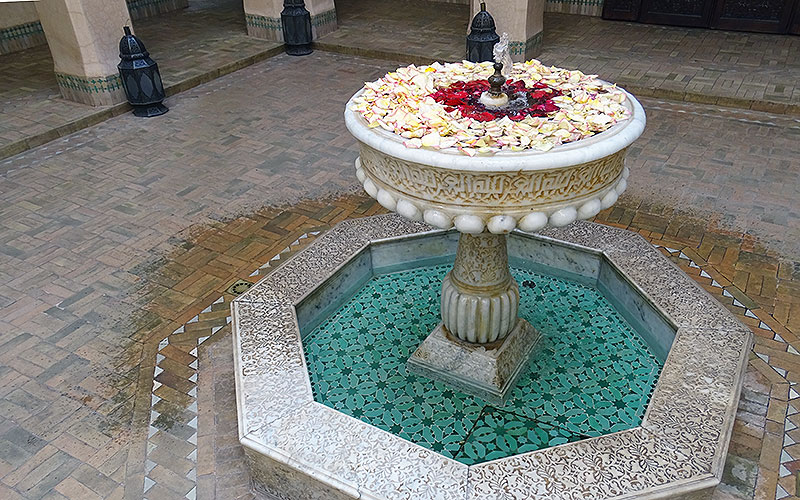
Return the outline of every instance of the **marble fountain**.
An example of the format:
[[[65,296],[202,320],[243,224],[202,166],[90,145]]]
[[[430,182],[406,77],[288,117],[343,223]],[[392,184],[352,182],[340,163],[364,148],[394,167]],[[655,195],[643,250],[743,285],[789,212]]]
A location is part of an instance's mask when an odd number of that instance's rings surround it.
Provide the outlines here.
[[[632,95],[585,77],[595,94],[618,95],[617,119],[582,136],[561,117],[562,133],[554,144],[507,138],[469,150],[470,133],[456,131],[457,144],[445,134],[399,132],[364,110],[365,96],[383,92],[370,83],[352,97],[345,110],[345,123],[361,147],[355,173],[368,193],[394,214],[342,221],[232,303],[239,434],[257,490],[285,499],[506,499],[709,498],[721,475],[753,334],[649,243],[635,233],[582,221],[613,205],[628,183],[624,154],[645,128],[644,110]],[[489,135],[496,123],[508,130],[530,130],[510,122],[546,124],[555,111],[529,100],[550,92],[546,76],[519,78],[517,87],[490,67],[432,65],[388,74],[384,83],[405,78],[426,92],[438,92],[443,81],[435,74],[459,71],[453,91],[462,96],[465,81],[475,96],[529,95],[522,107],[533,115],[511,113],[506,102],[467,103],[461,114],[495,112],[503,117],[479,115],[465,123]],[[585,96],[570,83],[545,96],[565,109]],[[452,114],[451,94],[435,94]],[[530,67],[514,65],[514,70],[534,74]],[[430,115],[428,104],[421,104],[420,116]],[[582,79],[565,72],[565,83]]]

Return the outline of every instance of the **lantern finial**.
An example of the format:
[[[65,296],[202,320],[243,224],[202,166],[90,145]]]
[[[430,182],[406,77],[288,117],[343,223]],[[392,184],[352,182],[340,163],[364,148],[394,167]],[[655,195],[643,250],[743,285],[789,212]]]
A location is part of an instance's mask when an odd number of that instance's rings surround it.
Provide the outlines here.
[[[471,30],[467,38],[467,48],[466,59],[473,62],[493,61],[493,50],[494,46],[500,39],[497,34],[494,18],[485,10],[485,2],[481,2],[481,9],[474,17],[471,24]]]

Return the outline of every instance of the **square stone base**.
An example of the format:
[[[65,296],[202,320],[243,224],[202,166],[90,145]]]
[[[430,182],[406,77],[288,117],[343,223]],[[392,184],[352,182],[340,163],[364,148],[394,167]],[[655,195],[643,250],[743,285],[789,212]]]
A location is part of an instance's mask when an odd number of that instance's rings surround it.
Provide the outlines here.
[[[498,345],[488,348],[460,340],[450,335],[441,322],[411,356],[407,362],[407,367],[410,371],[432,379],[442,381],[462,391],[479,397],[494,404],[502,404],[527,364],[531,352],[541,335],[525,320],[519,319],[516,326],[506,338]]]

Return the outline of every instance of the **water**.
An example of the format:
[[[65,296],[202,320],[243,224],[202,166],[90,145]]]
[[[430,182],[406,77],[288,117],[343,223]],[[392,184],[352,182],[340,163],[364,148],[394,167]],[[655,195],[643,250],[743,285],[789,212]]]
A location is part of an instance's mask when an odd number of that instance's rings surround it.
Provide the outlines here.
[[[595,287],[512,267],[512,273],[520,285],[520,314],[542,334],[527,367],[504,406],[496,406],[405,370],[406,359],[439,322],[439,298],[441,281],[451,265],[438,265],[376,276],[338,310],[305,337],[303,344],[316,401],[468,465],[639,426],[662,365],[633,329]]]

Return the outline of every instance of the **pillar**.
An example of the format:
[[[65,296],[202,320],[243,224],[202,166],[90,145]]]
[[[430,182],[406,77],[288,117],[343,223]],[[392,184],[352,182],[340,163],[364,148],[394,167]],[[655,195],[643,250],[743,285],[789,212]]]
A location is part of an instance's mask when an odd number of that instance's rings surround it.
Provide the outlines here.
[[[484,232],[477,234],[461,233],[453,269],[443,279],[441,301],[442,321],[407,360],[407,367],[411,372],[446,383],[460,390],[497,404],[504,404],[517,379],[524,371],[531,352],[541,336],[526,320],[518,317],[519,290],[508,266],[507,239],[505,235]]]
[[[543,17],[545,0],[486,0],[487,10],[494,18],[498,35],[504,32],[508,33],[510,41],[509,48],[512,59],[516,62],[528,60],[536,57],[541,51],[543,28]],[[470,21],[480,9],[480,0],[471,0],[471,10]]]
[[[441,314],[444,325],[449,333],[464,341],[481,344],[491,344],[504,339],[516,325],[519,296],[518,286],[509,271],[506,235],[485,232],[476,235],[464,233],[460,236],[454,268],[444,277],[441,299]]]
[[[244,5],[248,35],[258,38],[283,42],[281,18],[280,14],[283,9],[283,0],[244,0]],[[315,40],[337,29],[337,21],[334,0],[305,0],[305,6],[311,15],[312,31],[313,39]]]
[[[55,75],[62,97],[94,106],[112,105],[126,100],[117,68],[119,60],[119,41],[123,33],[123,27],[131,23],[125,0],[42,0],[35,3],[54,62]]]

